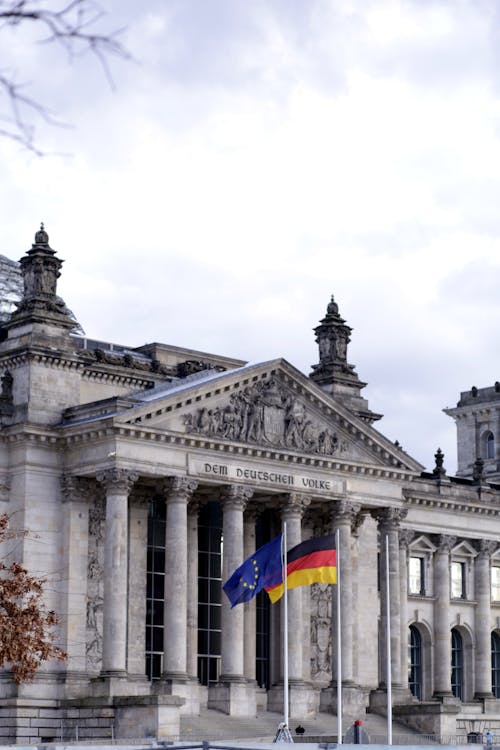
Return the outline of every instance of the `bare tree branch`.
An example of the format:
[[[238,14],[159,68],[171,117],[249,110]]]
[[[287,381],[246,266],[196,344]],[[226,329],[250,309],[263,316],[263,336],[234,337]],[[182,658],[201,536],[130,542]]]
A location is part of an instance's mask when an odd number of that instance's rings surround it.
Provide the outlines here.
[[[45,0],[0,0],[0,33],[7,27],[27,26],[35,23],[42,33],[38,43],[49,44],[55,43],[62,46],[70,59],[89,52],[98,59],[109,85],[114,88],[113,81],[108,63],[109,56],[113,56],[130,61],[131,55],[118,38],[124,29],[103,33],[95,28],[105,15],[100,7],[91,0],[69,0],[56,9],[47,8]],[[0,70],[0,91],[6,102],[7,110],[0,118],[9,125],[0,125],[0,135],[12,139],[38,155],[43,155],[35,142],[35,127],[32,121],[34,116],[56,126],[63,125],[44,104],[35,98],[25,93],[26,83],[17,82],[15,72],[5,68]]]

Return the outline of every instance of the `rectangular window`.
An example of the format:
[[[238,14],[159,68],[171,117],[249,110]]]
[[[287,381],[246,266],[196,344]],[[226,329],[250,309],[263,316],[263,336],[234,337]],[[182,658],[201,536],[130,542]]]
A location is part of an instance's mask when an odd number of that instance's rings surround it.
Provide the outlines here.
[[[451,563],[451,597],[457,599],[465,599],[466,592],[465,587],[465,563],[455,561]]]
[[[493,566],[491,569],[491,599],[494,601],[500,601],[500,566]]]
[[[410,556],[409,561],[409,593],[415,595],[425,595],[424,567],[424,558],[415,556]]]

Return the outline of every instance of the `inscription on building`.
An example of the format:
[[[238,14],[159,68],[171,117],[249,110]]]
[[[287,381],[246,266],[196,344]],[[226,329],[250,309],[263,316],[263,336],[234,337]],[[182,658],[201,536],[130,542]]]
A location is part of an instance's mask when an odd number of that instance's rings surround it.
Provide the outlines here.
[[[198,476],[205,476],[225,480],[253,482],[252,483],[292,488],[296,490],[311,490],[323,492],[343,492],[344,488],[341,480],[332,479],[331,477],[306,475],[276,471],[262,468],[251,467],[236,463],[219,463],[189,459],[189,473]]]

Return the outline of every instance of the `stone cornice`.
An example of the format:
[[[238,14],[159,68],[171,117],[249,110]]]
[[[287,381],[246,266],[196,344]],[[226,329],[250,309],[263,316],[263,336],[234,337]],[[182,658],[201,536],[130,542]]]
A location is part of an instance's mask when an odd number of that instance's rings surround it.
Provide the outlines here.
[[[165,376],[156,374],[153,372],[124,366],[119,363],[112,365],[108,363],[90,363],[79,354],[72,351],[60,351],[52,352],[42,347],[30,346],[25,346],[0,354],[0,367],[14,369],[23,365],[28,362],[32,362],[55,369],[64,370],[77,370],[84,380],[99,382],[110,382],[132,386],[139,390],[165,381]]]
[[[404,491],[405,501],[410,507],[416,507],[433,508],[448,512],[456,513],[456,512],[480,515],[495,516],[500,516],[500,495],[496,496],[490,500],[487,500],[477,494],[477,488],[468,489],[467,497],[445,497],[441,494],[432,495],[428,494],[418,494],[408,491]]]
[[[236,457],[245,457],[277,461],[293,466],[300,466],[350,474],[360,475],[372,478],[382,478],[406,482],[413,481],[416,477],[414,473],[404,469],[356,463],[339,457],[326,458],[309,454],[299,454],[290,451],[260,447],[255,445],[246,445],[210,439],[200,436],[191,436],[171,431],[160,430],[140,425],[113,424],[113,420],[109,417],[104,424],[102,420],[89,423],[58,428],[65,443],[69,446],[87,442],[97,436],[106,437],[113,435],[119,438],[157,442],[188,449],[213,451],[219,457],[223,454]]]

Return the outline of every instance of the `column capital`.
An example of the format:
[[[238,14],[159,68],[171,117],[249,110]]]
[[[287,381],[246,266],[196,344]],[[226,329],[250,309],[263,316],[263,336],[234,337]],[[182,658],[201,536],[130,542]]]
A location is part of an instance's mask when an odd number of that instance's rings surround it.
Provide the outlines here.
[[[102,483],[106,490],[114,489],[128,494],[139,477],[138,473],[122,468],[112,468],[97,473],[96,478],[99,483]]]
[[[399,534],[399,544],[400,548],[408,550],[409,546],[411,542],[415,536],[415,532],[411,529],[400,529]]]
[[[310,504],[311,500],[308,496],[298,493],[291,493],[284,496],[284,500],[281,509],[281,514],[284,519],[291,518],[297,518],[301,519],[306,509]]]
[[[498,546],[496,541],[492,540],[479,539],[474,542],[474,545],[478,552],[478,558],[489,559],[493,553],[494,553]]]
[[[161,487],[162,492],[165,496],[166,502],[176,502],[187,503],[190,499],[193,493],[197,488],[198,482],[186,476],[170,476],[163,480]]]
[[[376,519],[378,523],[380,531],[386,532],[398,530],[401,522],[408,515],[408,508],[392,507],[387,507],[375,511],[373,515]]]
[[[243,485],[235,484],[225,486],[221,489],[220,498],[221,502],[225,508],[232,508],[232,509],[244,511],[248,501],[253,496],[253,489],[247,487]]]
[[[450,553],[452,549],[455,545],[457,541],[457,537],[456,536],[441,534],[443,535],[437,535],[434,540],[437,548],[436,552]]]
[[[347,524],[351,525],[354,521],[361,508],[361,505],[346,498],[342,498],[334,502],[334,503],[331,507],[331,516],[333,523],[337,522],[343,524]]]
[[[90,486],[88,480],[84,478],[65,474],[61,478],[60,483],[63,502],[79,502],[91,500],[92,495]]]

